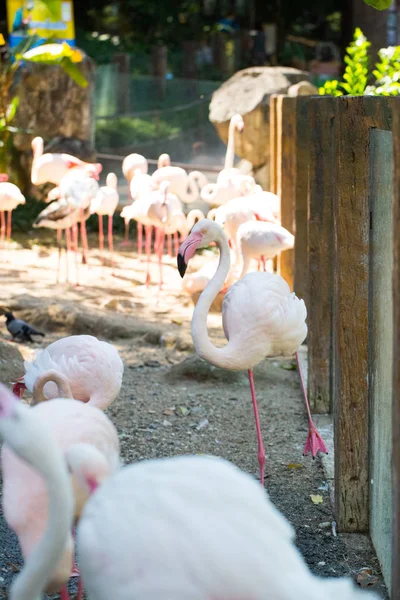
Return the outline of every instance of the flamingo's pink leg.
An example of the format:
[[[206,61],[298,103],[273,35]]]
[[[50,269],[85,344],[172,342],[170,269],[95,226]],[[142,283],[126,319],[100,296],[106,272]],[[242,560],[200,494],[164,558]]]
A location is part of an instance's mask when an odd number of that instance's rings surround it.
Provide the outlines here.
[[[9,242],[11,240],[12,222],[12,211],[10,210],[8,211],[7,220],[7,238]]]
[[[150,282],[150,259],[151,249],[152,233],[152,229],[153,229],[151,225],[147,225],[145,228],[145,250],[147,257],[147,265],[146,282],[146,286],[149,286]]]
[[[109,250],[111,258],[112,267],[113,271],[115,266],[114,262],[113,247],[113,216],[109,214],[108,219],[108,242]]]
[[[76,273],[76,284],[78,287],[79,283],[79,258],[78,251],[79,253],[78,236],[78,228],[77,224],[73,224],[72,230],[73,242],[75,251]]]
[[[59,229],[57,231],[57,243],[60,244],[62,240],[62,231],[63,230]]]
[[[265,451],[262,438],[260,422],[257,403],[255,389],[254,384],[253,371],[250,369],[248,372],[251,394],[255,419],[257,435],[258,443],[258,457],[260,469],[260,477],[261,485],[264,486],[265,466]]]
[[[266,261],[264,255],[261,255],[261,260],[263,268],[264,273],[266,270]]]
[[[163,268],[162,259],[164,248],[164,244],[165,234],[164,230],[160,228],[158,231],[158,238],[159,238],[157,246],[158,259],[159,267],[159,289],[161,289],[163,285]]]
[[[83,252],[83,258],[82,263],[84,264],[88,264],[88,254],[89,250],[87,238],[86,225],[85,220],[83,214],[83,208],[81,211],[82,216],[81,221],[81,233]]]
[[[2,211],[0,212],[1,218],[1,240],[4,241],[5,234],[6,232],[6,228],[5,215],[4,211]]]
[[[123,243],[122,241],[120,245],[122,247],[130,246],[129,237],[129,232],[130,222],[129,220],[125,220],[125,231]]]
[[[303,455],[307,455],[311,453],[313,460],[320,450],[322,453],[329,454],[326,446],[316,427],[313,422],[303,376],[300,363],[298,352],[296,352],[296,359],[299,372],[301,385],[306,407],[309,426],[309,430],[306,442],[303,451]]]
[[[143,242],[143,224],[137,221],[137,235],[138,239],[137,242],[137,246],[138,256],[142,256]]]
[[[98,215],[99,236],[99,250],[102,255],[104,248],[104,242],[103,223],[103,215]]]
[[[69,228],[66,228],[65,232],[66,242],[66,280],[68,284],[69,282],[69,257],[71,250],[71,232]]]
[[[60,591],[60,600],[70,600],[70,597],[68,591],[67,586],[63,586]]]
[[[173,256],[172,251],[172,234],[168,234],[167,237],[167,251],[169,256],[171,257]]]
[[[259,258],[257,261],[257,271],[260,271],[261,262]]]
[[[179,248],[179,239],[178,232],[174,232],[174,242],[175,252],[175,256],[177,256]]]

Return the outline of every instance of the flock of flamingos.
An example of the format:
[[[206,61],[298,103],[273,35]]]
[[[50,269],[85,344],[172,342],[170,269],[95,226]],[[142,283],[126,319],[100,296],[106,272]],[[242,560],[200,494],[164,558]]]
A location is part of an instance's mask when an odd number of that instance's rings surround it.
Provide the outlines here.
[[[165,235],[175,235],[178,271],[184,278],[187,266],[197,249],[216,244],[220,255],[196,305],[192,321],[192,337],[198,356],[221,368],[248,371],[257,435],[261,485],[224,459],[203,455],[168,457],[121,467],[118,432],[104,412],[121,392],[124,365],[115,346],[86,335],[64,337],[36,354],[11,390],[0,384],[0,437],[4,440],[1,457],[3,487],[2,497],[5,520],[18,537],[25,563],[9,589],[9,600],[39,600],[44,593],[60,593],[62,600],[69,599],[68,580],[79,576],[78,599],[86,592],[90,600],[327,600],[353,600],[364,594],[348,579],[320,579],[311,573],[295,545],[293,528],[272,504],[264,488],[265,455],[252,369],[266,357],[293,356],[307,336],[306,307],[279,275],[263,271],[248,272],[248,259],[270,259],[279,251],[293,246],[293,236],[279,225],[278,200],[233,168],[234,130],[244,128],[241,116],[234,116],[231,123],[226,163],[215,184],[203,184],[201,198],[208,197],[214,213],[191,224],[181,205],[199,192],[191,191],[202,176],[167,165],[162,155],[158,171],[149,177],[145,158],[134,154],[124,160],[124,173],[130,183],[133,204],[124,210],[123,219],[137,219],[140,250],[144,226],[146,251],[149,256],[155,227],[155,251],[162,256]],[[57,186],[49,194],[51,202],[35,223],[65,232],[68,251],[77,248],[79,224],[84,254],[88,252],[84,224],[88,214],[108,215],[112,251],[112,216],[118,202],[114,175],[109,173],[106,187],[98,189],[99,166],[86,164],[68,155],[43,154],[43,143],[38,137],[34,141],[33,183],[52,182]],[[223,326],[227,342],[221,349],[213,345],[207,333],[207,314],[219,291],[227,288],[222,308]],[[309,431],[303,454],[326,452],[325,445],[312,421],[298,361],[309,421]],[[5,222],[4,212],[16,207],[2,199],[12,197],[11,191],[0,192],[4,236],[11,217]],[[21,401],[25,388],[32,393],[31,406]],[[73,556],[77,546],[79,569]],[[232,260],[237,282],[232,282]],[[100,246],[104,243],[100,226]]]

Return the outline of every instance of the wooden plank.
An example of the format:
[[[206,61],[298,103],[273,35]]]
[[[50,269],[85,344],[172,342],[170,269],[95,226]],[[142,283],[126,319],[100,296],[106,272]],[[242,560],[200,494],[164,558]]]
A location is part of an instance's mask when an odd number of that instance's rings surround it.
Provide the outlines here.
[[[393,169],[392,132],[376,128],[371,130],[370,195],[371,226],[370,233],[370,304],[369,353],[370,459],[369,463],[370,495],[370,533],[382,570],[386,585],[390,590],[391,570],[392,504],[391,465],[388,459],[392,450],[392,393],[393,329],[392,284],[393,262],[392,208],[393,202],[392,175]]]
[[[296,174],[295,183],[295,195],[294,199],[295,209],[295,230],[294,267],[294,290],[297,296],[303,299],[308,307],[308,217],[309,159],[309,138],[310,130],[308,122],[308,108],[311,96],[298,96],[296,104],[296,122],[295,167]]]
[[[392,565],[391,600],[400,600],[400,99],[392,99],[393,111],[393,141],[394,163],[394,179],[393,183],[394,191],[393,222],[393,331],[393,394],[392,417],[392,436],[393,440],[392,457],[392,507],[393,511],[392,528]]]
[[[272,95],[270,98],[270,166],[270,191],[277,194],[277,141],[278,143],[277,134],[277,95]]]
[[[343,97],[336,99],[335,124],[335,171],[341,175],[336,178],[334,202],[334,290],[333,329],[335,333],[333,346],[335,374],[334,378],[335,476],[335,508],[339,530],[343,532],[367,532],[369,525],[369,456],[368,344],[369,310],[369,228],[370,221],[369,198],[370,172],[370,128],[375,127],[386,129],[390,126],[385,109],[388,105],[387,99],[374,97]]]
[[[278,144],[277,117],[277,95],[272,95],[270,98],[270,191],[278,195],[278,177],[277,166]],[[278,260],[276,256],[273,260],[273,268],[274,272],[278,272]]]
[[[308,383],[308,391],[311,410],[315,413],[327,413],[331,411],[332,325],[332,305],[333,283],[332,264],[333,230],[332,216],[335,179],[334,158],[335,147],[334,140],[334,121],[335,99],[328,97],[314,98],[308,105],[308,125],[310,133],[309,156],[309,188],[308,257],[309,279],[308,314],[308,362],[309,366]]]
[[[297,98],[280,95],[277,100],[277,138],[278,142],[277,155],[277,193],[280,197],[281,205],[281,222],[282,226],[295,235],[295,197],[296,175],[296,106]],[[286,280],[291,290],[293,290],[294,278],[294,250],[286,250],[280,254],[278,262],[280,275]]]

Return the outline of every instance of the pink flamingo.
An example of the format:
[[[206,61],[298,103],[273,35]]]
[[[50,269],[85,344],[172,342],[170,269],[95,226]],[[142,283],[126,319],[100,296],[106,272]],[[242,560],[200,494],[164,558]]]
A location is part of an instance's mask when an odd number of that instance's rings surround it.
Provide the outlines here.
[[[142,172],[140,169],[136,169],[133,177],[130,182],[130,191],[131,197],[135,203],[141,196],[145,196],[155,189],[155,183],[151,176]],[[141,222],[137,221],[137,234],[138,238],[137,243],[138,255],[141,256],[143,247],[143,226]],[[121,245],[125,246],[129,245],[129,219],[125,221],[125,238]]]
[[[192,319],[192,338],[198,355],[219,367],[231,370],[247,370],[249,379],[257,432],[261,484],[264,485],[265,452],[261,432],[253,375],[253,367],[267,357],[290,356],[295,352],[298,361],[297,351],[307,334],[305,301],[299,299],[293,294],[284,279],[279,276],[264,272],[249,273],[239,281],[230,287],[226,294],[222,308],[223,327],[228,343],[222,348],[215,347],[209,339],[207,329],[207,314],[212,303],[223,286],[230,269],[230,255],[227,237],[220,226],[213,221],[205,219],[198,222],[193,228],[191,233],[181,246],[178,255],[178,270],[183,278],[188,262],[198,247],[204,247],[215,241],[220,251],[220,261],[216,273],[198,300]],[[318,451],[327,452],[326,447],[312,420],[302,376],[301,381],[306,404],[309,422],[309,433],[304,449],[305,454],[311,452],[314,458]]]
[[[34,399],[37,405],[31,408],[37,419],[51,430],[59,448],[64,453],[75,444],[88,444],[94,447],[102,454],[110,472],[116,471],[120,467],[119,456],[119,441],[117,432],[108,417],[98,408],[73,400],[66,378],[59,373],[49,371],[41,374],[34,383]],[[31,468],[26,465],[8,448],[4,447],[1,454],[3,478],[3,508],[6,521],[18,537],[25,560],[29,557],[43,535],[48,518],[46,489],[41,479]],[[74,562],[73,535],[69,535],[60,560],[51,576],[47,589],[51,594],[64,587],[69,576],[79,576]],[[74,523],[78,521],[88,497],[88,492],[74,485],[75,508],[74,513]],[[65,397],[46,402],[42,387],[49,382],[55,383],[62,388],[59,392]],[[65,587],[62,591],[61,599],[69,598]]]
[[[236,248],[237,248],[236,265],[239,266],[241,258],[242,264],[242,269],[239,278],[242,278],[249,270],[251,259],[261,259],[263,266],[265,272],[265,262],[276,257],[281,251],[294,248],[294,236],[287,230],[278,224],[269,222],[264,222],[256,220],[250,220],[240,225],[237,231]]]
[[[46,504],[46,518],[42,520],[42,512],[33,516],[27,525],[34,525],[38,517],[42,522],[42,529],[31,546],[23,568],[12,583],[8,597],[17,600],[24,598],[41,598],[43,593],[49,590],[58,589],[68,580],[71,563],[62,568],[62,561],[66,547],[71,552],[71,531],[73,523],[74,501],[66,462],[50,428],[39,418],[38,411],[29,408],[17,400],[4,385],[0,384],[0,436],[5,442],[2,449],[2,456],[6,458],[6,467],[3,473],[3,504],[6,514],[17,519],[30,499],[29,480],[21,480],[25,472],[41,487]],[[13,481],[22,493],[17,505],[11,506],[9,493],[14,490]],[[10,462],[17,467],[17,473],[9,469]]]
[[[1,241],[4,242],[5,234],[9,242],[11,238],[12,222],[12,211],[20,204],[25,204],[26,202],[25,198],[18,187],[8,181],[8,176],[5,174],[0,174],[0,211],[1,225],[0,229],[1,233]],[[6,223],[5,212],[8,212],[7,219],[7,225]]]
[[[252,477],[227,461],[213,456],[182,456],[144,461],[123,468],[104,481],[100,474],[95,487],[71,452],[67,452],[67,461],[77,480],[87,490],[95,488],[95,494],[88,500],[86,509],[77,526],[77,542],[83,578],[91,600],[152,600],[156,598],[171,598],[175,600],[214,599],[253,599],[305,600],[328,599],[359,600],[364,595],[349,578],[323,579],[312,574],[295,543],[295,530],[273,504],[266,493]]]
[[[26,388],[32,393],[37,376],[50,370],[56,371],[66,378],[74,398],[104,410],[113,402],[118,395],[121,388],[124,366],[117,349],[112,345],[89,335],[78,335],[61,338],[43,350],[36,351],[34,360],[24,362],[25,374],[14,383],[13,391],[21,398]],[[47,383],[44,389],[47,398],[53,398],[57,396],[57,387],[51,383]]]
[[[88,163],[66,153],[43,153],[44,149],[44,145],[43,138],[39,137],[35,137],[32,141],[33,159],[31,173],[31,180],[34,185],[40,185],[46,183],[53,183],[57,186],[70,169],[79,168],[83,168],[89,166],[93,168],[98,175],[101,171],[102,165],[98,163],[94,164]]]
[[[108,173],[106,180],[106,186],[101,186],[96,195],[91,202],[90,209],[92,214],[96,213],[98,215],[99,227],[99,249],[102,254],[104,248],[103,217],[104,215],[108,216],[108,238],[109,252],[113,258],[113,215],[119,203],[119,195],[117,189],[118,183],[117,176],[113,173]]]
[[[146,176],[148,172],[148,160],[143,156],[136,153],[132,153],[124,158],[122,165],[123,176],[127,179],[132,200],[136,200],[136,195],[134,191],[134,187],[133,179],[136,178],[136,183],[139,177],[139,173]],[[125,221],[125,236],[121,246],[129,246],[129,221]],[[141,255],[142,247],[142,228],[140,224],[138,227],[138,249]]]
[[[183,168],[175,166],[171,166],[170,162],[170,158],[168,154],[163,154],[159,157],[158,164],[158,169],[151,175],[157,187],[164,181],[170,182],[169,192],[176,195],[184,204],[190,204],[194,202],[198,199],[200,191],[207,183],[207,179],[204,174],[199,171],[193,171],[188,174]]]

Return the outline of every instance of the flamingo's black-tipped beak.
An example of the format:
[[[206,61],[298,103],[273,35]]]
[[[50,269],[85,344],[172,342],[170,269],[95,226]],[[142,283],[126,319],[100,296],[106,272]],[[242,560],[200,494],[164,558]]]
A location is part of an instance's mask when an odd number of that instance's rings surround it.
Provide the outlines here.
[[[187,267],[188,262],[202,242],[203,236],[202,232],[192,232],[181,245],[178,251],[177,262],[178,270],[182,278],[184,277]]]
[[[177,260],[177,264],[179,273],[182,278],[184,277],[187,267],[187,265],[184,258],[184,255],[179,252],[178,251]]]

